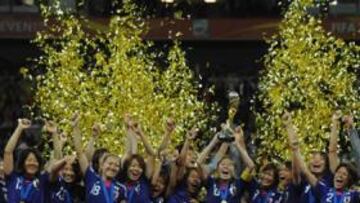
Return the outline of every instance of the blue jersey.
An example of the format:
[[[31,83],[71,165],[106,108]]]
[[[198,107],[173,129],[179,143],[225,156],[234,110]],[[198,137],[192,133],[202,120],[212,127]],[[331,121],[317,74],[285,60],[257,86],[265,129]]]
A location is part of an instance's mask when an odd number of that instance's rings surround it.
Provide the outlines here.
[[[302,181],[300,185],[297,187],[300,187],[301,192],[302,191],[299,198],[300,198],[300,202],[305,203],[318,203],[320,202],[319,195],[319,191],[315,190],[307,181]],[[332,187],[333,185],[333,174],[329,172],[320,180],[322,183],[329,187]],[[302,180],[305,180],[304,176],[303,178],[302,176]]]
[[[55,182],[49,183],[49,203],[71,203],[86,202],[84,201],[85,193],[85,188],[81,187],[80,185],[74,184],[69,184],[64,181],[62,177],[59,177]]]
[[[141,178],[140,180],[135,183],[131,184],[126,184],[127,194],[128,199],[128,203],[147,203],[151,201],[150,198],[150,185],[149,181],[145,178]]]
[[[281,191],[282,195],[282,202],[285,203],[299,203],[302,201],[300,201],[301,199],[300,198],[302,191],[300,187],[292,183],[290,183],[285,189],[284,191]]]
[[[190,202],[190,198],[187,192],[186,188],[183,184],[179,186],[175,189],[175,190],[169,197],[167,203],[188,203]]]
[[[260,189],[260,185],[254,180],[253,180],[247,185],[250,195],[251,203],[281,203],[282,201],[282,195],[276,188],[272,188],[267,190],[264,190]]]
[[[151,198],[150,203],[165,203],[165,199],[162,197],[159,197],[155,198]]]
[[[1,177],[0,180],[0,203],[4,203],[7,202],[7,191],[6,187],[5,180],[4,181]]]
[[[242,180],[234,180],[232,181],[228,184],[223,186],[219,186],[219,184],[217,180],[211,177],[209,177],[206,184],[205,185],[207,189],[207,193],[206,202],[211,203],[221,203],[219,202],[225,201],[229,203],[238,203],[241,197],[244,190],[245,184]]]
[[[337,191],[333,188],[329,187],[324,183],[320,181],[319,181],[315,187],[315,189],[320,192],[319,193],[320,197],[319,198],[321,203],[359,203],[360,201],[360,192],[358,191],[353,190],[341,191]]]
[[[85,176],[86,198],[86,202],[89,203],[117,203],[123,200],[127,200],[126,195],[126,187],[118,182],[113,180],[108,188],[102,179],[93,169],[94,168],[89,167],[86,171]]]
[[[18,203],[22,201],[26,203],[44,203],[45,193],[44,189],[49,177],[48,173],[44,173],[37,177],[31,180],[25,179],[21,174],[14,172],[13,172],[8,176],[6,176],[6,184],[8,195],[7,194],[8,202],[9,203]]]

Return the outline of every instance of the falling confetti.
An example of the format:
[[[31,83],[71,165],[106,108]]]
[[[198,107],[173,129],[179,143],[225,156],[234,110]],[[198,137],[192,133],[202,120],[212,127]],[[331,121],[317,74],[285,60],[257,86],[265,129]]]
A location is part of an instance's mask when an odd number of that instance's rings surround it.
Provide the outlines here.
[[[51,12],[53,8],[42,7],[42,12],[46,22],[52,22],[46,31],[39,33],[35,41],[44,54],[37,59],[36,68],[22,69],[22,74],[26,74],[29,78],[34,78],[34,73],[42,73],[40,77],[36,77],[35,100],[34,107],[39,107],[43,117],[54,120],[60,124],[60,128],[67,134],[71,134],[70,119],[75,112],[79,112],[81,116],[80,126],[84,135],[84,144],[91,133],[91,127],[96,122],[102,123],[105,128],[97,144],[116,153],[122,153],[125,147],[123,143],[125,136],[123,120],[125,114],[129,113],[140,123],[153,145],[157,146],[162,139],[165,129],[164,125],[167,118],[173,118],[177,126],[175,133],[172,137],[174,146],[182,141],[186,131],[193,126],[197,126],[205,132],[209,132],[208,123],[216,120],[217,104],[208,104],[200,100],[201,96],[194,75],[187,64],[184,53],[176,41],[167,53],[154,49],[151,42],[144,42],[141,37],[147,29],[144,22],[131,2],[127,1],[122,10],[117,11],[123,15],[114,15],[111,19],[106,32],[94,31],[87,32],[87,19],[64,12]],[[66,150],[71,151],[70,146]]]
[[[256,138],[259,144],[258,149],[258,158],[267,154],[282,159],[288,158],[287,134],[281,122],[281,116],[285,110],[290,111],[293,117],[293,121],[299,135],[302,150],[306,155],[312,150],[318,150],[325,151],[330,130],[331,116],[338,108],[345,113],[353,113],[358,119],[360,115],[359,83],[356,83],[360,58],[360,47],[352,43],[345,43],[342,39],[338,39],[324,30],[321,24],[321,20],[307,13],[307,8],[314,5],[311,0],[295,0],[290,5],[279,28],[279,33],[268,40],[270,46],[268,52],[264,58],[265,69],[260,80],[257,98],[262,107],[256,109],[258,130]],[[343,149],[349,147],[344,145]]]

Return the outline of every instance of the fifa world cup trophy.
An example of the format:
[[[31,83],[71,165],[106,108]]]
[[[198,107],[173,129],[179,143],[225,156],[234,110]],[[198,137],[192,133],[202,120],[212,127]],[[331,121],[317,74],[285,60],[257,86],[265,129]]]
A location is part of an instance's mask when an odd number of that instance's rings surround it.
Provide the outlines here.
[[[239,104],[240,104],[240,97],[238,93],[234,91],[230,91],[228,95],[229,99],[228,112],[228,117],[225,126],[222,126],[223,130],[218,133],[218,137],[220,141],[227,142],[233,142],[235,139],[232,133],[232,132],[234,128],[234,118],[237,112]]]

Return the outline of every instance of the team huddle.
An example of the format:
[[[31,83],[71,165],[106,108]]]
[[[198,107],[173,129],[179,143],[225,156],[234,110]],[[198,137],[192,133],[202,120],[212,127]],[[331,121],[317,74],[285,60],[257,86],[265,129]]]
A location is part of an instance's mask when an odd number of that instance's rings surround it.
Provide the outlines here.
[[[328,149],[326,153],[321,150],[312,152],[306,164],[299,146],[301,141],[298,137],[290,113],[286,112],[281,119],[288,134],[288,144],[291,149],[291,159],[279,165],[269,161],[257,167],[248,153],[243,131],[240,126],[226,129],[234,139],[230,141],[223,141],[217,134],[201,152],[197,153],[192,144],[197,136],[197,128],[189,130],[182,144],[173,150],[168,149],[171,144],[171,135],[177,125],[169,118],[165,125],[165,133],[159,147],[154,150],[138,122],[128,115],[124,115],[124,127],[126,131],[126,144],[124,154],[120,157],[104,148],[95,149],[95,143],[101,132],[99,124],[94,124],[92,131],[92,135],[84,150],[82,142],[82,134],[79,124],[81,117],[77,114],[71,119],[72,129],[72,146],[75,151],[74,155],[63,156],[64,140],[55,122],[45,122],[44,130],[52,135],[52,151],[49,159],[45,163],[41,154],[37,149],[29,147],[17,147],[24,130],[31,126],[31,120],[19,119],[17,127],[4,148],[2,184],[0,202],[19,203],[163,203],[194,203],[198,202],[223,203],[360,203],[360,190],[356,187],[360,170],[360,139],[351,115],[342,116],[340,112],[335,112],[332,119]],[[343,133],[349,138],[354,151],[353,162],[340,162],[338,155],[338,140],[341,122],[343,122]],[[138,152],[138,143],[143,143],[145,152],[142,156]]]

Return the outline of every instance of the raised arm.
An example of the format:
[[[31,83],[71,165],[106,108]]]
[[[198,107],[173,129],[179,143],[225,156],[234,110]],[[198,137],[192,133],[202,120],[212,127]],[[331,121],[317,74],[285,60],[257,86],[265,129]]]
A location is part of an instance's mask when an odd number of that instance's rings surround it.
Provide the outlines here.
[[[92,135],[89,140],[85,151],[86,156],[89,162],[91,161],[93,156],[95,152],[95,142],[98,138],[100,134],[101,131],[100,126],[98,123],[95,123],[92,128]]]
[[[288,136],[289,145],[290,145],[292,152],[292,169],[293,183],[298,184],[300,184],[301,180],[301,170],[299,165],[300,161],[299,159],[298,161],[299,156],[296,156],[296,154],[299,149],[299,143],[295,129],[293,125],[291,116],[289,112],[285,112],[283,116],[282,115],[282,120],[287,132]]]
[[[329,166],[332,173],[335,173],[336,168],[339,164],[339,158],[337,152],[338,146],[338,138],[340,123],[341,113],[340,111],[336,111],[333,115],[332,118],[331,131],[330,135],[329,148],[328,146],[329,154],[328,153],[329,161]]]
[[[311,186],[315,187],[318,181],[318,180],[314,174],[310,171],[303,158],[301,154],[299,149],[298,149],[294,151],[296,158],[297,156],[296,160],[299,161],[299,166],[302,172],[305,176],[305,177]]]
[[[296,184],[300,183],[301,179],[300,176],[301,172],[303,173],[310,184],[310,185],[314,186],[317,184],[318,180],[315,175],[314,176],[308,168],[300,152],[298,139],[294,126],[293,126],[291,117],[290,113],[286,112],[285,113],[282,118],[284,124],[288,133],[288,137],[290,145],[292,149],[292,154],[293,158],[292,162],[293,178],[294,183]]]
[[[228,150],[230,145],[228,144],[230,143],[223,142],[220,146],[213,159],[215,160],[217,166],[218,161],[223,158],[226,154]]]
[[[80,116],[77,114],[75,114],[72,120],[73,132],[73,141],[76,153],[77,153],[77,159],[78,157],[80,167],[83,174],[85,174],[87,169],[89,165],[89,163],[84,152],[82,148],[81,139],[81,134],[80,130],[79,125]]]
[[[163,152],[159,151],[158,155],[158,159],[154,159],[154,168],[153,173],[151,179],[151,184],[154,185],[155,185],[157,181],[160,176],[161,171],[162,167],[162,163],[164,162],[165,158],[162,158],[166,156],[165,155]]]
[[[53,148],[54,152],[53,157],[55,160],[59,160],[63,158],[62,149],[63,145],[58,132],[57,125],[55,122],[51,121],[45,121],[44,130],[45,131],[51,134],[53,142]]]
[[[195,139],[197,135],[198,130],[197,128],[193,128],[187,133],[185,141],[178,158],[175,162],[171,164],[170,178],[169,183],[166,194],[169,195],[174,189],[177,184],[177,182],[181,180],[183,177],[185,173],[186,168],[185,163],[186,165],[186,159],[187,155],[190,145],[191,141]]]
[[[197,160],[198,163],[202,165],[203,164],[204,164],[206,160],[210,153],[213,149],[219,142],[219,140],[217,134],[215,134],[215,135],[208,145],[203,149],[199,156]]]
[[[243,131],[241,127],[239,126],[235,129],[234,133],[235,141],[235,145],[239,151],[241,156],[242,161],[244,162],[246,166],[250,171],[254,169],[255,167],[255,165],[253,161],[248,154],[246,147],[246,145],[244,139]]]
[[[167,147],[168,146],[169,146],[171,139],[171,135],[174,131],[176,127],[175,123],[170,117],[168,120],[167,118],[166,124],[164,137],[159,147],[158,151],[160,152],[164,151]]]
[[[189,150],[191,142],[196,138],[198,131],[198,129],[197,128],[193,128],[187,133],[186,138],[184,144],[179,155],[179,157],[177,161],[177,165],[180,167],[180,171],[183,171],[185,170],[187,157]],[[182,177],[182,172],[178,177],[179,178],[181,179]]]
[[[159,177],[162,169],[162,164],[165,163],[166,158],[167,154],[166,153],[168,152],[167,148],[170,144],[171,139],[171,135],[174,131],[176,127],[175,122],[170,118],[168,118],[166,122],[165,131],[164,137],[157,151],[157,155],[156,155],[158,159],[154,159],[154,165],[153,174],[151,180],[152,184],[155,184]],[[170,170],[170,175],[169,175],[172,179],[176,180],[177,169],[175,170],[176,167],[173,167],[174,170]],[[168,184],[165,189],[165,195],[166,195],[171,192],[170,191],[170,184]],[[171,175],[172,173],[173,175],[172,177]]]
[[[54,182],[58,176],[60,170],[65,166],[67,160],[66,156],[65,158],[63,158],[59,160],[54,161],[50,164],[49,169],[48,168],[50,182]]]
[[[199,156],[197,160],[197,163],[202,167],[203,171],[204,178],[206,179],[216,167],[216,166],[214,167],[221,158],[217,157],[213,157],[214,161],[213,159],[209,164],[205,165],[205,162],[207,158],[213,149],[219,142],[219,140],[217,134],[215,134],[213,138],[210,142],[202,151]],[[224,145],[225,145],[225,143],[221,144]]]
[[[132,130],[141,140],[148,155],[155,157],[156,155],[156,153],[150,143],[147,137],[142,130],[139,124],[138,123],[134,123],[133,128],[132,126]]]
[[[18,141],[23,131],[31,126],[31,121],[27,119],[18,119],[18,123],[17,127],[12,135],[8,141],[4,151],[4,173],[7,175],[11,174],[14,168],[14,162],[13,153],[16,147]]]
[[[125,161],[126,160],[132,155],[137,153],[137,149],[138,145],[136,135],[133,131],[132,129],[134,123],[130,114],[125,114],[124,116],[124,120],[126,136],[126,146],[125,153],[121,160],[121,165],[123,165]]]
[[[152,177],[155,163],[156,153],[152,147],[147,137],[142,130],[139,124],[135,122],[133,126],[132,127],[132,131],[133,131],[135,135],[139,137],[143,143],[145,150],[148,156],[147,155],[146,164],[146,177],[149,179],[153,178]]]

